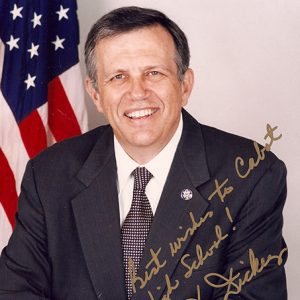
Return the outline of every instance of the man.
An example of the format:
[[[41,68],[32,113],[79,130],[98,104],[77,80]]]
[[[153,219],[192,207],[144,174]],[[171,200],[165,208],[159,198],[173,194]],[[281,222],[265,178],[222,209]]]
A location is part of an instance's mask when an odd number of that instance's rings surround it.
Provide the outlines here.
[[[189,65],[189,50],[185,35],[175,23],[158,11],[134,7],[126,7],[112,11],[97,21],[88,35],[85,51],[88,75],[86,87],[98,110],[105,115],[110,125],[100,127],[80,137],[65,141],[50,148],[28,163],[22,186],[16,227],[9,243],[2,253],[0,268],[0,299],[205,299],[287,299],[284,265],[287,255],[282,233],[282,213],[286,192],[286,168],[270,151],[271,143],[280,137],[270,125],[267,136],[272,140],[264,148],[251,141],[200,124],[184,110],[193,86],[194,77]]]

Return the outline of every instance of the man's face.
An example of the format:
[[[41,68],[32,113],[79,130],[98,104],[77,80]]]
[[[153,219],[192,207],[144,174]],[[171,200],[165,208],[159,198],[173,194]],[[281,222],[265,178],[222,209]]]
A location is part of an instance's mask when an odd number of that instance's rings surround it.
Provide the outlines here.
[[[112,127],[118,141],[129,155],[136,161],[144,163],[153,158],[169,141],[175,132],[178,125],[182,106],[186,105],[193,85],[193,74],[191,68],[187,71],[182,81],[178,81],[177,68],[175,61],[175,47],[171,36],[162,26],[151,26],[118,35],[101,40],[95,48],[95,57],[97,68],[97,82],[98,92],[94,90],[90,79],[86,81],[87,90],[93,99],[99,111],[103,112]],[[139,158],[141,152],[148,156],[143,159]]]

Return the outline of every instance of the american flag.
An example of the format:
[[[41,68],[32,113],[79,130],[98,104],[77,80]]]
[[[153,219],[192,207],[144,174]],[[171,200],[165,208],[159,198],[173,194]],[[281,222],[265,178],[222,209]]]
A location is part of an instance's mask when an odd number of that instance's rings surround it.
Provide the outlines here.
[[[78,53],[79,35],[78,21],[76,13],[77,7],[75,0],[0,0],[0,148],[0,251],[6,245],[14,225],[14,216],[17,206],[17,199],[23,174],[27,161],[46,147],[65,138],[77,135],[87,130],[87,116],[84,101],[84,94],[79,65]]]

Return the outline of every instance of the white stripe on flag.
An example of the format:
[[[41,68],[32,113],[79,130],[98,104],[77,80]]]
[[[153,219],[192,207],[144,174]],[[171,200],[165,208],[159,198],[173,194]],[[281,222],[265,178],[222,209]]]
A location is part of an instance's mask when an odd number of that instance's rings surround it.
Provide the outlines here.
[[[71,105],[80,127],[82,134],[88,130],[87,113],[86,107],[84,99],[84,91],[81,73],[79,63],[76,64],[69,69],[63,73],[58,76],[63,86],[68,99]]]
[[[56,141],[48,125],[48,102],[47,102],[41,106],[37,109],[38,113],[40,116],[47,134],[47,146],[53,145]]]
[[[0,254],[2,250],[7,244],[9,239],[12,232],[12,228],[4,210],[1,204],[0,202]]]
[[[45,130],[47,134],[49,130],[48,125],[48,102],[46,102],[46,103],[39,107],[37,110],[40,116],[45,129]]]

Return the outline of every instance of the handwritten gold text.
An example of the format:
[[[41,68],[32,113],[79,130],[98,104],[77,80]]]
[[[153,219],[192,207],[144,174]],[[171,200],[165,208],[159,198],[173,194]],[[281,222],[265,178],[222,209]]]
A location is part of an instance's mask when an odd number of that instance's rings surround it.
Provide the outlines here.
[[[207,219],[212,217],[213,215],[213,211],[208,211],[204,216],[199,219],[199,221],[195,221],[195,218],[192,212],[189,213],[192,224],[191,226],[187,228],[183,236],[178,237],[176,241],[175,242],[171,242],[169,243],[172,256],[173,256],[181,249],[182,245],[187,239],[188,237],[193,235],[196,230],[204,223],[205,223]]]
[[[279,267],[283,262],[283,253],[287,252],[287,248],[283,248],[278,255],[268,255],[267,259],[263,258],[259,260],[255,255],[252,249],[249,249],[249,254],[250,270],[247,270],[242,279],[239,272],[235,275],[233,275],[233,268],[230,268],[229,274],[228,278],[220,274],[216,273],[210,273],[205,276],[204,279],[207,284],[215,288],[222,288],[227,286],[227,291],[224,297],[224,300],[228,299],[229,295],[235,294],[239,294],[241,291],[243,286],[253,280],[253,279],[257,274],[262,272],[269,264],[272,260],[276,260]],[[211,282],[211,278],[224,280],[224,282],[218,283],[218,284]],[[236,283],[236,279],[238,282]],[[220,282],[220,280],[217,281]]]
[[[190,256],[190,254],[186,254],[182,256],[181,260],[181,264],[188,270],[184,275],[184,277],[188,279],[192,276],[193,271],[198,269],[204,264],[208,257],[212,256],[214,254],[214,250],[219,248],[220,243],[228,237],[228,234],[223,235],[222,232],[221,227],[218,225],[215,226],[215,231],[217,239],[213,241],[213,245],[209,248],[209,250],[205,252],[204,256],[203,253],[202,247],[198,244],[196,246],[197,259],[194,260],[191,265],[187,264],[186,261]]]
[[[252,157],[249,158],[248,163],[246,170],[242,171],[241,168],[245,166],[245,162],[243,158],[239,156],[235,158],[235,168],[238,176],[243,179],[248,177],[252,170],[254,170],[260,163],[262,161],[265,159],[265,151],[269,152],[274,141],[275,141],[279,140],[282,136],[282,134],[276,137],[274,136],[274,132],[278,127],[276,126],[272,128],[271,125],[267,124],[267,133],[264,137],[264,139],[270,138],[270,142],[265,144],[265,145],[261,150],[258,145],[255,141],[253,142],[254,146],[257,156],[256,160]]]
[[[142,290],[155,274],[156,275],[166,264],[168,262],[165,260],[161,263],[159,260],[159,253],[161,252],[161,248],[159,248],[157,252],[154,252],[152,248],[150,251],[152,258],[148,263],[146,266],[146,270],[147,269],[151,266],[150,265],[154,263],[154,265],[150,271],[145,271],[145,277],[143,278],[136,275],[134,264],[132,258],[129,258],[128,262],[129,268],[129,272],[132,285],[133,293],[136,293],[136,285],[138,281],[140,284],[139,288]]]

